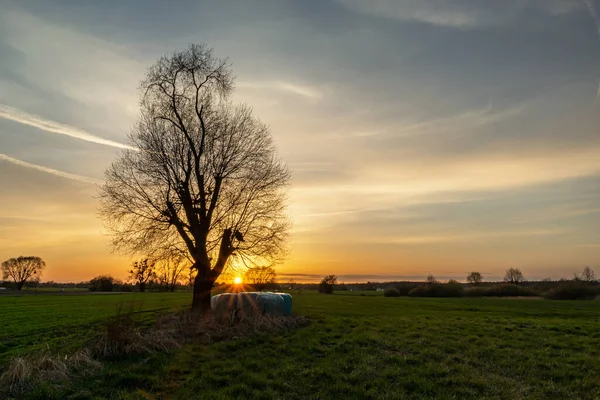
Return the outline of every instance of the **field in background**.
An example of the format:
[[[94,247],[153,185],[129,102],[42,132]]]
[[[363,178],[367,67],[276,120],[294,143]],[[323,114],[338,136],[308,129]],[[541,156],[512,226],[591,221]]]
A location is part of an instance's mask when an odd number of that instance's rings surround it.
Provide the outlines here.
[[[95,395],[107,398],[203,398],[495,398],[597,398],[600,394],[600,347],[600,302],[488,299],[385,298],[379,293],[342,292],[329,296],[306,291],[301,293],[292,292],[295,312],[310,317],[313,322],[309,327],[281,335],[261,334],[252,338],[226,341],[204,345],[190,345],[173,353],[107,363],[103,371],[67,387],[44,387],[30,394],[30,398],[64,398],[73,395],[85,398]],[[47,343],[51,349],[83,342],[86,336],[102,318],[113,315],[124,303],[134,301],[149,321],[158,311],[189,305],[191,293],[149,293],[141,294],[0,297],[2,357]]]

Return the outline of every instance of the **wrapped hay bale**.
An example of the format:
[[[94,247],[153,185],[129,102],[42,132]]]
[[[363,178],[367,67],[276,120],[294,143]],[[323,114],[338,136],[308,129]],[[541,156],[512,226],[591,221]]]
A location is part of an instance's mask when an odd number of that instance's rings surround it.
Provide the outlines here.
[[[279,293],[279,294],[282,298],[284,301],[282,313],[282,315],[286,315],[288,316],[292,315],[292,297],[290,294],[286,293]]]
[[[240,314],[247,315],[259,314],[262,315],[291,315],[292,311],[292,296],[286,293],[256,292],[243,292],[239,293],[225,293],[211,297],[211,309],[218,315],[230,314],[237,310]]]
[[[264,315],[282,315],[284,307],[284,301],[282,296],[278,294],[274,293],[261,293],[257,298],[257,303],[259,308]]]
[[[242,292],[237,294],[238,298],[238,307],[239,313],[245,315],[262,314],[262,310],[258,303],[259,292]]]
[[[233,293],[224,293],[211,297],[211,308],[216,314],[221,315],[231,314],[234,311],[238,309],[238,299],[237,294]]]

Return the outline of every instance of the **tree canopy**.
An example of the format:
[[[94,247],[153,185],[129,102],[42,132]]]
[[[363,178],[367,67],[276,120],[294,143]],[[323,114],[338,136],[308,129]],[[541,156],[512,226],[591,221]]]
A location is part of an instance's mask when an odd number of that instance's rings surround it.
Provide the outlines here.
[[[26,283],[39,281],[42,271],[46,267],[46,263],[39,257],[35,256],[18,256],[20,257],[10,259],[2,262],[1,266],[3,278],[4,280],[11,279],[14,283],[17,290],[21,290]]]

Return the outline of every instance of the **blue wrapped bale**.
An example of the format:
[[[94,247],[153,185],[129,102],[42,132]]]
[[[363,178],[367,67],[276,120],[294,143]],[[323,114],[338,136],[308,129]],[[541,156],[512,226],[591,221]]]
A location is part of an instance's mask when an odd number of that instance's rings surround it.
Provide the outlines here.
[[[279,293],[279,295],[283,298],[284,302],[283,306],[282,315],[286,315],[288,316],[292,315],[292,297],[290,294],[286,293]]]
[[[257,303],[259,308],[263,315],[283,315],[284,302],[283,297],[278,294],[274,293],[261,293],[257,298]]]
[[[233,293],[224,293],[211,297],[211,308],[216,314],[220,315],[229,314],[238,309],[238,299],[237,294]]]
[[[286,293],[256,292],[242,292],[240,293],[225,293],[211,297],[211,309],[218,315],[230,314],[235,311],[241,314],[246,315],[260,314],[263,315],[292,315],[292,296]]]
[[[258,298],[261,293],[255,292],[242,292],[237,294],[238,298],[238,309],[240,313],[245,315],[262,314],[262,310],[258,303]]]

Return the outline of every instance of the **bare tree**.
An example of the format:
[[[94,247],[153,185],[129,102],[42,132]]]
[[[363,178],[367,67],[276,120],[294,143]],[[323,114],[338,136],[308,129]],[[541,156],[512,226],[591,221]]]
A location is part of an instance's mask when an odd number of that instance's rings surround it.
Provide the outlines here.
[[[482,281],[482,274],[479,272],[472,272],[468,274],[467,278],[467,282],[470,284],[480,284]]]
[[[430,274],[430,275],[427,276],[426,281],[427,284],[433,284],[438,283],[438,282],[434,276]]]
[[[511,267],[506,271],[504,279],[505,282],[514,284],[518,284],[525,281],[525,279],[523,273],[517,268],[513,268]]]
[[[142,260],[137,261],[132,264],[132,268],[129,272],[129,278],[133,280],[138,285],[140,292],[145,292],[146,284],[157,276],[155,272],[155,262],[146,258]]]
[[[246,272],[244,276],[244,281],[251,284],[255,288],[259,291],[262,291],[268,287],[276,282],[276,274],[275,270],[271,267],[262,267],[258,266],[260,267],[249,268]]]
[[[21,290],[25,283],[39,281],[42,271],[46,265],[44,261],[40,257],[34,256],[18,256],[20,257],[10,259],[2,262],[1,266],[3,278],[4,280],[9,279],[13,280],[17,290]]]
[[[184,261],[180,259],[165,259],[157,262],[156,272],[157,270],[157,278],[163,288],[164,286],[165,291],[174,291],[179,281],[186,269],[186,265]]]
[[[589,266],[586,266],[583,271],[579,279],[587,283],[590,283],[595,281],[596,280],[595,273]]]
[[[148,72],[142,84],[141,116],[128,136],[133,149],[124,150],[106,172],[106,182],[101,189],[101,212],[113,234],[114,249],[134,254],[161,253],[159,258],[172,251],[184,252],[191,261],[191,267],[195,273],[192,308],[204,311],[210,310],[211,287],[225,269],[235,263],[248,266],[273,264],[282,257],[288,230],[288,221],[285,217],[285,191],[291,174],[279,159],[268,127],[255,118],[248,106],[233,106],[226,100],[233,89],[233,77],[227,62],[214,57],[211,50],[202,45],[191,45],[188,49],[160,59]]]

